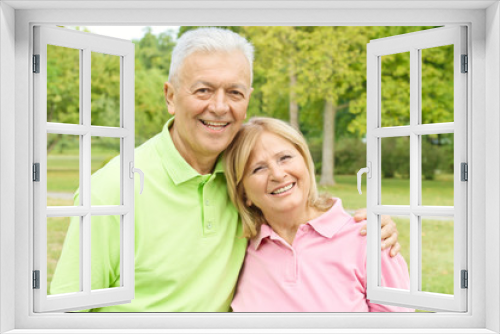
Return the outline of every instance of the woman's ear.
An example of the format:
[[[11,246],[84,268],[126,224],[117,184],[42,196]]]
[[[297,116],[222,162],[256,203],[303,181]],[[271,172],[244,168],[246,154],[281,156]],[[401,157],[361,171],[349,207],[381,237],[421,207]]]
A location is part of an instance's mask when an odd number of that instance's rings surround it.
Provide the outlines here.
[[[251,207],[252,206],[252,202],[248,199],[246,199],[245,204],[248,206],[246,207]]]

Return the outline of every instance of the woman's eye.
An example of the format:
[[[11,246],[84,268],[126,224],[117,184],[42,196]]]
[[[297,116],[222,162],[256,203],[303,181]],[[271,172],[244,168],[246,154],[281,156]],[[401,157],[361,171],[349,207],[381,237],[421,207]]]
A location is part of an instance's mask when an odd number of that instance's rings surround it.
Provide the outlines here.
[[[255,168],[254,168],[252,172],[252,174],[254,174],[264,169],[262,168],[264,167],[260,166]]]
[[[280,159],[280,161],[285,161],[290,159],[293,157],[290,155],[283,155]]]

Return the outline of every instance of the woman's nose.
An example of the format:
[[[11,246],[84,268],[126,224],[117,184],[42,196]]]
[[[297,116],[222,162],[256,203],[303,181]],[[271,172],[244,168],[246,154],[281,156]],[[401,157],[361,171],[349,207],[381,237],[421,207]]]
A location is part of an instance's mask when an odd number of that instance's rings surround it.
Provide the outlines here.
[[[281,181],[285,178],[286,174],[286,173],[282,168],[282,167],[277,164],[275,164],[270,167],[270,169],[271,177],[273,181]]]

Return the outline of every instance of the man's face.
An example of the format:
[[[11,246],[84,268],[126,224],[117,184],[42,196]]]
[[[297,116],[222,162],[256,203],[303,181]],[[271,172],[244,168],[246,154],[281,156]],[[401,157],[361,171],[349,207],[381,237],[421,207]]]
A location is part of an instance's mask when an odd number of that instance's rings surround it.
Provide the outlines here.
[[[250,67],[246,58],[240,51],[227,53],[223,52],[213,53],[206,53],[198,52],[190,55],[185,60],[179,71],[178,79],[175,84],[165,83],[165,93],[169,113],[176,116],[172,132],[173,141],[180,153],[186,158],[199,160],[216,158],[230,144],[245,118],[250,96],[252,91],[250,80]]]

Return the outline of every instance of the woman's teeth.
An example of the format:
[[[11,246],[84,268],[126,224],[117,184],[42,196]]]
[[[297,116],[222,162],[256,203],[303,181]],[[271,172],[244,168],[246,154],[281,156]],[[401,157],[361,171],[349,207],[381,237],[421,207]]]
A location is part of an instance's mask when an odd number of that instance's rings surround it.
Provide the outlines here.
[[[282,188],[276,190],[271,193],[273,194],[280,194],[290,189],[294,186],[293,182],[292,184],[289,184],[289,185]]]

